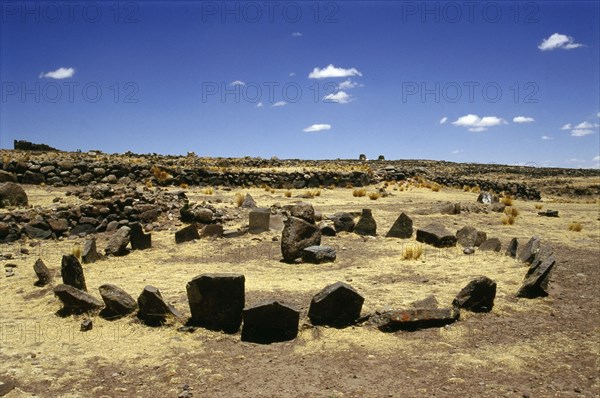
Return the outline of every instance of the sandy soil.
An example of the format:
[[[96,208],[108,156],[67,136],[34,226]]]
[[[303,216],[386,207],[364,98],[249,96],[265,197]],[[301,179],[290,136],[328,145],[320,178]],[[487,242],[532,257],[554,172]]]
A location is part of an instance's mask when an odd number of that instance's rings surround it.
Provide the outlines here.
[[[600,341],[599,256],[600,228],[598,203],[574,203],[542,202],[543,209],[559,210],[560,218],[539,217],[536,202],[514,201],[520,213],[514,226],[502,225],[500,214],[420,215],[415,213],[443,201],[474,203],[477,195],[448,188],[436,193],[421,187],[402,192],[389,189],[393,196],[373,200],[353,197],[350,189],[321,190],[321,196],[309,200],[322,214],[371,208],[378,225],[378,237],[365,239],[352,233],[323,238],[323,243],[339,249],[336,263],[320,265],[280,263],[279,231],[232,239],[206,240],[175,246],[174,225],[168,230],[153,233],[153,249],[84,266],[89,291],[100,299],[97,288],[104,283],[118,284],[136,298],[146,284],[158,286],[166,300],[189,317],[185,283],[198,274],[216,272],[244,273],[246,280],[247,306],[267,298],[277,299],[302,309],[301,329],[297,340],[265,346],[241,342],[239,333],[231,335],[199,329],[193,333],[177,332],[178,323],[156,329],[140,325],[134,316],[110,322],[94,315],[94,329],[85,333],[78,331],[84,316],[58,317],[60,304],[49,288],[34,287],[33,263],[39,256],[55,273],[55,284],[60,283],[60,258],[84,240],[46,241],[29,248],[29,255],[20,254],[20,245],[2,245],[2,252],[12,252],[15,258],[0,263],[16,263],[15,276],[0,278],[0,382],[16,384],[6,397],[176,397],[186,389],[195,397],[524,397],[600,397]],[[337,329],[310,326],[306,314],[312,296],[330,282],[346,281],[365,296],[363,314],[387,307],[401,308],[432,293],[442,305],[449,305],[456,293],[474,277],[485,274],[499,283],[495,306],[490,314],[462,312],[460,321],[451,326],[411,332],[384,333],[366,326]],[[416,244],[414,238],[405,241],[383,237],[402,210],[412,217],[416,228],[437,220],[453,231],[470,224],[501,240],[504,248],[513,236],[523,244],[534,234],[554,247],[558,262],[552,278],[550,297],[531,300],[513,298],[528,268],[500,253],[482,253],[466,256],[457,248],[440,250],[426,245],[421,259],[402,261],[403,246]],[[196,188],[188,194],[193,201],[213,201],[216,207],[233,209],[235,192],[250,192],[260,206],[295,203],[305,191],[293,191],[293,198],[286,198],[282,189],[272,194],[261,189],[225,191],[217,188],[214,195],[204,195]],[[50,206],[54,197],[64,197],[64,188],[26,187],[32,205]],[[567,231],[572,220],[582,223],[582,232]],[[104,248],[107,237],[98,236],[99,248]],[[231,229],[241,224],[238,220],[225,226]],[[240,209],[242,223],[248,218]]]

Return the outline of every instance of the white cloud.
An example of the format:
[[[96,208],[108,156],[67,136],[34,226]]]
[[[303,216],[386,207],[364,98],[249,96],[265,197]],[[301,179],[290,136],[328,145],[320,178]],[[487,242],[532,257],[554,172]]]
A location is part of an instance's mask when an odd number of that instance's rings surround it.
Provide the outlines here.
[[[447,117],[443,117],[439,122],[440,126],[441,125],[446,123],[448,119]]]
[[[347,79],[338,85],[338,89],[340,90],[351,89],[358,87],[362,87],[363,85],[356,82],[354,82],[350,79]]]
[[[245,86],[245,83],[244,82],[239,80],[235,80],[230,83],[230,86]]]
[[[277,101],[279,102],[275,102],[272,106],[273,107],[282,107],[288,104],[286,101]]]
[[[589,129],[595,127],[597,127],[597,125],[593,125],[593,124],[587,121],[583,121],[585,122],[582,122],[573,128],[578,129]]]
[[[530,123],[535,121],[535,119],[531,117],[522,116],[518,116],[513,118],[513,122],[516,123]]]
[[[540,138],[543,140],[552,140],[553,138],[549,136],[548,136],[545,135]]]
[[[557,49],[563,49],[568,50],[584,46],[578,43],[575,43],[573,37],[557,33],[554,33],[549,37],[541,42],[538,46],[539,50],[545,51]]]
[[[452,122],[453,125],[468,128],[469,131],[476,132],[486,131],[490,127],[501,125],[507,123],[504,119],[494,116],[486,116],[481,118],[477,115],[472,114],[468,114],[457,119],[456,121]]]
[[[264,106],[265,105],[261,102],[258,102],[256,106],[256,108],[263,108]]]
[[[39,78],[48,78],[60,80],[61,79],[71,78],[74,74],[76,69],[72,68],[67,68],[61,67],[56,70],[45,73],[44,72],[40,73]]]
[[[314,79],[331,78],[335,78],[357,76],[362,76],[362,73],[355,68],[343,69],[345,68],[338,68],[331,64],[326,67],[322,69],[317,67],[309,74],[309,78]]]
[[[323,100],[325,102],[331,102],[335,103],[346,104],[352,101],[352,96],[343,91],[338,91],[338,92],[334,94],[330,94],[324,97]]]
[[[571,130],[573,128],[571,124],[570,123],[563,125],[561,128],[561,130]]]
[[[294,72],[290,72],[289,75],[291,77],[296,76],[296,73]]]
[[[595,162],[600,162],[600,156],[596,156],[591,160]]]
[[[600,118],[600,112],[598,112],[597,115],[598,118]]]
[[[330,130],[331,129],[331,125],[329,124],[314,124],[302,130],[305,132],[314,132]]]
[[[301,37],[304,35],[300,32],[293,32],[292,35],[294,37]]]
[[[459,149],[455,150],[454,150],[450,153],[454,154],[458,154],[463,152],[463,150]]]
[[[589,129],[575,129],[571,130],[571,136],[576,137],[581,137],[593,134],[593,131]]]

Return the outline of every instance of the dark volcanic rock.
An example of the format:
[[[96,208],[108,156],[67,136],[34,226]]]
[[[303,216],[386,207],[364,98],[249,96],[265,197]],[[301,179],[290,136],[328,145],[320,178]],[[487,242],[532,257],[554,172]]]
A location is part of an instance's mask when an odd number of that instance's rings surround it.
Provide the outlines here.
[[[513,237],[509,243],[509,244],[505,253],[508,257],[509,256],[513,258],[516,258],[518,249],[518,239]]]
[[[130,234],[130,238],[131,246],[133,250],[143,250],[151,248],[152,244],[151,233],[145,234],[142,226],[139,222],[135,222],[128,225],[131,229]]]
[[[318,264],[327,262],[331,262],[335,261],[336,257],[336,252],[335,248],[328,246],[310,246],[303,249],[302,252],[302,261],[306,263]]]
[[[542,216],[551,217],[559,217],[559,212],[556,210],[547,210],[543,212],[538,212],[538,215]]]
[[[97,233],[96,228],[93,224],[83,223],[84,224],[79,224],[74,227],[70,230],[70,235],[72,236],[76,236],[82,234],[87,235]]]
[[[337,233],[334,226],[330,224],[325,223],[321,223],[319,226],[320,229],[323,236],[335,236],[338,234]]]
[[[312,298],[309,310],[308,315],[314,325],[327,325],[337,327],[343,327],[352,324],[359,318],[364,299],[356,290],[349,285],[341,282],[337,282],[324,288]]]
[[[223,225],[219,224],[212,224],[204,226],[204,227],[199,235],[203,238],[208,237],[219,238],[223,237]]]
[[[439,303],[438,302],[436,298],[433,294],[431,294],[424,298],[425,299],[418,300],[412,303],[413,307],[415,308],[434,309],[438,308]]]
[[[291,262],[302,256],[302,250],[310,246],[316,246],[320,245],[321,239],[321,234],[320,230],[317,226],[299,218],[293,217],[289,217],[285,224],[282,234],[281,249],[284,261]]]
[[[15,183],[17,183],[17,178],[14,174],[0,169],[0,183],[10,182]]]
[[[56,235],[56,236],[60,236],[67,232],[69,226],[67,220],[63,219],[57,219],[51,218],[47,220],[47,221],[51,229]]]
[[[249,213],[249,233],[256,234],[269,231],[270,227],[270,220],[271,214],[270,209],[266,208],[254,208]]]
[[[202,223],[210,223],[213,219],[214,214],[211,210],[203,207],[193,207],[187,204],[181,208],[180,212],[181,220],[184,222],[191,223],[195,222]]]
[[[500,252],[501,250],[501,243],[499,239],[497,238],[490,238],[485,241],[480,245],[479,249],[482,251],[491,251]]]
[[[34,284],[36,286],[44,286],[48,284],[52,280],[52,276],[50,271],[42,260],[43,259],[37,259],[33,267],[35,273],[38,279]]]
[[[457,241],[461,246],[466,247],[475,247],[479,246],[487,239],[487,235],[485,232],[479,231],[475,228],[471,226],[466,226],[461,229],[457,231],[456,235]]]
[[[248,308],[243,310],[243,323],[241,339],[245,341],[264,344],[291,340],[297,337],[300,312],[276,301],[268,301]]]
[[[231,274],[207,274],[198,276],[187,283],[186,287],[189,304],[192,316],[189,323],[193,325],[202,326],[212,330],[222,330],[230,333],[234,333],[238,330],[242,320],[242,311],[245,305],[245,278],[243,275]]]
[[[108,311],[108,317],[121,316],[127,315],[135,311],[137,307],[136,301],[126,292],[122,289],[112,284],[105,284],[99,287],[99,291]]]
[[[380,330],[386,332],[391,332],[399,330],[414,330],[431,327],[440,327],[454,322],[458,320],[461,312],[455,307],[449,308],[420,308],[401,310],[395,310],[382,313],[377,321]]]
[[[353,232],[355,227],[354,217],[349,213],[341,212],[343,213],[336,213],[329,218],[334,222],[334,227],[337,233],[342,232]]]
[[[518,259],[522,262],[531,264],[540,248],[541,243],[539,238],[537,236],[533,236],[522,248],[518,254]]]
[[[475,312],[488,312],[492,310],[497,288],[496,282],[484,276],[482,276],[473,280],[461,290],[453,301],[453,306]]]
[[[290,211],[291,216],[299,218],[304,220],[312,224],[316,223],[315,222],[315,212],[312,204],[304,202],[300,202],[293,205]]]
[[[195,239],[200,239],[200,235],[199,235],[197,227],[193,224],[188,226],[187,226],[180,230],[175,233],[175,240],[177,244],[178,244],[194,240]]]
[[[363,209],[360,217],[354,228],[353,232],[359,235],[368,236],[376,236],[376,232],[377,226],[376,222],[373,217],[371,209]]]
[[[80,327],[80,331],[83,332],[88,331],[93,329],[93,321],[90,319],[86,319],[81,323]]]
[[[7,182],[0,185],[0,208],[10,206],[26,206],[28,203],[28,198],[23,188],[19,185],[15,183],[11,182]]]
[[[417,229],[417,233],[416,238],[417,241],[432,245],[439,248],[447,247],[451,247],[456,245],[456,237],[450,232],[442,225],[437,223],[433,223],[421,228]]]
[[[111,237],[105,250],[105,254],[108,255],[120,256],[128,254],[127,246],[130,242],[131,227],[123,226],[116,231]]]
[[[84,312],[97,310],[103,307],[102,302],[86,292],[69,285],[61,284],[54,288],[54,294],[62,301],[65,312]]]
[[[96,242],[96,238],[86,239],[82,255],[82,262],[86,264],[95,262],[101,259],[102,256],[97,252]]]
[[[63,255],[62,259],[61,270],[61,274],[64,284],[72,286],[83,291],[87,291],[85,279],[83,269],[80,263],[76,257],[72,255]]]
[[[23,232],[25,232],[30,239],[45,239],[49,238],[52,234],[52,231],[48,229],[42,229],[35,226],[31,224],[26,224],[23,228]]]
[[[551,255],[543,260],[534,261],[528,270],[526,276],[522,285],[517,293],[517,297],[533,298],[540,297],[544,297],[548,295],[548,286],[551,273],[556,263],[555,257]]]
[[[241,208],[256,208],[257,206],[256,202],[254,200],[250,194],[246,194],[245,198],[241,206]]]
[[[173,316],[177,318],[181,316],[176,309],[164,301],[160,292],[156,287],[150,286],[149,285],[144,288],[137,301],[139,309],[137,316],[146,324],[150,326],[159,326],[165,323],[168,317]]]
[[[403,212],[400,215],[394,223],[386,235],[386,237],[390,237],[406,239],[411,237],[413,233],[413,223],[412,219]]]

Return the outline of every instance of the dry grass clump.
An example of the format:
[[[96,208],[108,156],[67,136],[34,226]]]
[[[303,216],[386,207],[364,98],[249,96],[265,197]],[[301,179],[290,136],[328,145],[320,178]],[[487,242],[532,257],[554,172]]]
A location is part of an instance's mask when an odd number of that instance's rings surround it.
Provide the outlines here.
[[[573,232],[579,232],[582,230],[582,226],[581,223],[573,221],[573,222],[570,223],[568,229]]]
[[[186,183],[181,183],[180,186],[182,189],[186,189],[190,186]]]
[[[74,256],[79,260],[81,259],[82,251],[81,246],[78,244],[77,244],[73,246],[71,253]]]
[[[470,190],[471,192],[476,193],[480,193],[481,191],[480,187],[477,185],[473,187]]]
[[[466,192],[467,192],[471,191],[471,187],[467,185],[464,185],[463,187],[463,191]]]
[[[321,194],[321,190],[319,189],[308,189],[310,190],[306,190],[303,196],[303,197],[308,198],[313,198],[316,196],[320,196]]]
[[[244,201],[245,197],[242,193],[238,192],[235,196],[235,204],[238,206],[236,207],[241,207]]]
[[[431,191],[435,192],[439,192],[441,189],[441,185],[437,183],[432,183],[430,187]]]
[[[365,188],[359,188],[361,189],[357,189],[353,190],[353,196],[356,197],[362,197],[366,196],[367,192]]]
[[[152,182],[150,180],[146,180],[145,182],[145,186],[148,188],[152,188],[153,186]]]
[[[542,204],[535,204],[535,209],[540,210],[544,207],[543,206]]]
[[[370,192],[368,195],[368,197],[372,200],[376,200],[381,196],[380,193],[376,192]]]
[[[214,193],[214,188],[212,187],[205,187],[207,188],[203,188],[201,192],[206,195],[213,195]]]
[[[510,206],[511,207],[506,207],[504,210],[504,214],[509,216],[516,217],[519,215],[519,212],[517,208]]]
[[[351,182],[347,182],[349,183],[346,183],[345,187],[348,189],[352,189],[354,187],[352,183]]]
[[[164,170],[163,171],[160,167],[153,165],[150,170],[152,173],[155,179],[160,183],[164,183],[173,178],[173,176]]]
[[[506,205],[507,206],[513,206],[513,201],[514,201],[512,197],[510,196],[505,196],[500,199],[500,203],[502,203]]]
[[[286,190],[284,194],[286,198],[290,198],[292,196],[292,192],[290,190]]]
[[[513,225],[515,221],[515,216],[511,215],[504,214],[501,219],[502,223],[505,225]]]
[[[402,252],[402,256],[403,260],[416,260],[420,258],[423,252],[423,245],[411,244],[404,247]]]

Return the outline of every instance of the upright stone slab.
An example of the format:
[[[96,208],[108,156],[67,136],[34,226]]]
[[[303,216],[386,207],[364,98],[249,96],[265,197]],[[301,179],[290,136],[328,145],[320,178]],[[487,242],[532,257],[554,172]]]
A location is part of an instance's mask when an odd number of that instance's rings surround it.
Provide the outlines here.
[[[327,286],[312,298],[309,310],[308,315],[314,325],[327,325],[335,327],[342,327],[347,326],[353,323],[359,318],[364,299],[356,290],[349,285],[342,282],[337,282]]]
[[[85,279],[83,269],[80,263],[76,257],[72,255],[63,255],[61,265],[61,274],[64,284],[72,286],[83,291],[87,291]]]
[[[517,293],[517,297],[532,298],[543,297],[548,296],[549,292],[548,287],[551,274],[556,262],[555,257],[551,255],[543,260],[533,262],[527,273],[523,283]]]
[[[295,309],[276,301],[269,301],[247,308],[243,310],[243,324],[241,337],[242,341],[266,344],[291,340],[297,336],[299,323],[300,312]]]
[[[320,245],[321,239],[321,234],[320,230],[317,226],[299,218],[291,216],[286,222],[282,234],[281,249],[284,261],[291,262],[302,256],[302,250],[310,246],[316,246]]]
[[[520,261],[531,264],[540,248],[541,243],[539,237],[535,236],[528,241],[518,253],[518,257]]]
[[[137,299],[139,309],[138,316],[144,323],[150,326],[159,326],[165,323],[169,316],[180,317],[181,315],[170,305],[164,301],[160,292],[156,287],[147,285]]]
[[[108,317],[119,316],[124,316],[134,312],[137,308],[137,303],[129,294],[122,289],[112,284],[105,284],[99,287],[99,292],[109,313]]]
[[[492,310],[497,288],[496,282],[485,276],[481,276],[473,280],[459,292],[453,301],[453,306],[475,312],[488,312]]]
[[[101,259],[101,255],[97,251],[96,239],[92,237],[92,238],[86,240],[83,251],[82,256],[82,262],[86,264],[95,262]]]
[[[497,238],[490,238],[485,241],[481,244],[479,249],[482,251],[491,251],[500,252],[501,250],[501,243],[499,239]]]
[[[127,246],[130,242],[130,238],[131,230],[128,226],[122,226],[111,237],[105,250],[105,255],[122,256],[128,254]]]
[[[258,234],[269,231],[270,225],[270,220],[271,214],[270,209],[266,208],[258,208],[252,209],[249,213],[249,232],[253,234]]]
[[[457,243],[464,247],[474,247],[479,246],[487,239],[487,235],[485,232],[479,231],[475,228],[471,226],[466,226],[456,232]]]
[[[334,222],[334,227],[337,233],[342,232],[354,232],[355,224],[353,216],[350,213],[342,212],[340,213],[336,213],[329,218]]]
[[[241,208],[256,208],[257,206],[256,202],[254,200],[250,194],[246,194],[245,198],[241,206]]]
[[[360,217],[354,228],[354,233],[364,236],[376,236],[376,232],[377,226],[376,222],[373,217],[371,209],[363,209]]]
[[[200,235],[199,235],[197,227],[193,224],[192,224],[183,228],[175,233],[175,238],[176,244],[179,244],[197,239],[200,239]]]
[[[245,279],[244,275],[232,274],[205,274],[196,277],[187,283],[186,287],[189,305],[192,316],[190,320],[191,324],[204,327],[213,330],[222,330],[229,333],[234,333],[238,330],[242,320],[242,314],[245,304]]]
[[[518,245],[519,243],[517,238],[512,238],[508,246],[505,254],[510,257],[515,258],[517,257]]]
[[[142,226],[139,222],[135,222],[130,224],[131,231],[130,232],[130,236],[131,246],[133,250],[143,250],[151,248],[152,244],[151,237],[151,233],[145,234]]]
[[[41,287],[46,285],[51,282],[52,278],[50,271],[45,264],[42,259],[37,259],[33,267],[35,273],[38,279],[33,285]]]
[[[416,239],[417,241],[432,245],[439,248],[450,247],[455,246],[457,240],[455,236],[450,232],[442,225],[438,223],[432,223],[424,227],[417,229],[417,234]]]
[[[394,223],[386,235],[386,237],[391,237],[396,238],[407,239],[411,237],[413,233],[413,223],[412,219],[403,212],[400,215]]]

